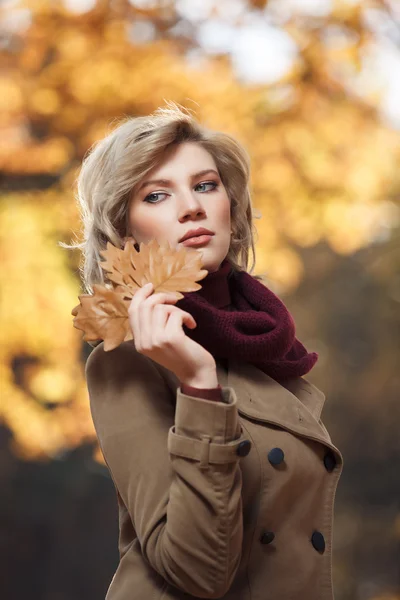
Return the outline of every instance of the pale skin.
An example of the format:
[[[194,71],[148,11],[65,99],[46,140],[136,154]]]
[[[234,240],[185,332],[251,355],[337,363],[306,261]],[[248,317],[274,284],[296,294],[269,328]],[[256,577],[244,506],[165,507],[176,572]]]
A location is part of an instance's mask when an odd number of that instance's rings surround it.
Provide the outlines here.
[[[230,200],[220,178],[214,158],[196,142],[185,142],[175,147],[165,155],[165,159],[139,182],[133,191],[129,208],[129,224],[131,235],[124,238],[134,243],[147,242],[154,238],[159,242],[169,242],[171,246],[180,247],[179,239],[189,230],[203,227],[215,233],[208,244],[196,250],[202,253],[204,268],[211,272],[216,271],[228,253],[231,233]],[[182,383],[201,388],[217,387],[218,383],[215,359],[210,353],[184,333],[182,325],[192,328],[196,327],[196,322],[190,314],[173,305],[177,300],[171,293],[153,293],[153,284],[140,289],[134,296],[128,309],[129,319],[137,350],[173,372]],[[154,180],[166,180],[163,184]]]

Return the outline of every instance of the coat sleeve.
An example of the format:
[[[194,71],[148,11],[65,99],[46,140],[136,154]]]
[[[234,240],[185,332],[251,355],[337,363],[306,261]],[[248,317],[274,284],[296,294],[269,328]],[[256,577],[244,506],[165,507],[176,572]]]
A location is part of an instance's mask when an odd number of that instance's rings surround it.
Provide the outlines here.
[[[218,401],[225,401],[222,393],[222,389],[221,384],[214,388],[199,388],[187,385],[188,384],[181,383],[180,386],[181,391],[186,395],[190,395],[195,397],[199,397],[204,399]]]
[[[233,581],[241,559],[243,532],[241,487],[242,477],[238,447],[245,438],[239,422],[235,390],[231,387],[222,387],[223,402],[217,402],[183,394],[179,386],[176,392],[176,400],[155,362],[137,352],[132,343],[126,343],[109,352],[104,352],[102,344],[93,350],[86,363],[86,377],[93,421],[102,452],[118,493],[128,510],[139,541],[143,557],[167,582],[184,592],[202,598],[219,598],[227,592]]]

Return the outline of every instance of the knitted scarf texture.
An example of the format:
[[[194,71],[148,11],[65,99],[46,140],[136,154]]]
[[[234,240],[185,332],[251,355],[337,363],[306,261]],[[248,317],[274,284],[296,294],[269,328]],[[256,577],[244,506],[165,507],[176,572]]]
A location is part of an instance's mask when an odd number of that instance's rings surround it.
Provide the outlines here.
[[[318,354],[314,352],[308,353],[305,347],[295,336],[295,323],[284,303],[266,286],[245,271],[235,272],[228,260],[224,259],[217,271],[211,272],[199,283],[203,288],[195,292],[187,292],[175,305],[191,314],[197,323],[197,327],[193,329],[183,326],[186,335],[201,345],[213,355],[215,359],[236,359],[253,364],[277,381],[281,381],[303,375],[309,372],[318,360]]]

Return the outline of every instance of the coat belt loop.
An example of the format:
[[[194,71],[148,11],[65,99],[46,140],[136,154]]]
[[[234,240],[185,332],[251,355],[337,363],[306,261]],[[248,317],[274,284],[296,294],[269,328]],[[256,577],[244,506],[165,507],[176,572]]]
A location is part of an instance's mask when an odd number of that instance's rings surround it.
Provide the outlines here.
[[[202,439],[202,445],[200,459],[200,463],[199,467],[202,469],[208,468],[209,464],[209,454],[210,450],[211,436],[203,434],[201,437]]]

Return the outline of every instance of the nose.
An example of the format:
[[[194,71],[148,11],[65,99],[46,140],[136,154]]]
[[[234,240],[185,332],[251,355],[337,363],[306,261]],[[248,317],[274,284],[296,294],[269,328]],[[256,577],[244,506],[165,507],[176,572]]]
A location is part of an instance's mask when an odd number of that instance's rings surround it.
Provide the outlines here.
[[[201,203],[191,190],[181,192],[180,196],[179,205],[180,206],[179,211],[180,213],[179,218],[181,221],[186,219],[200,216],[205,214],[205,211]]]

